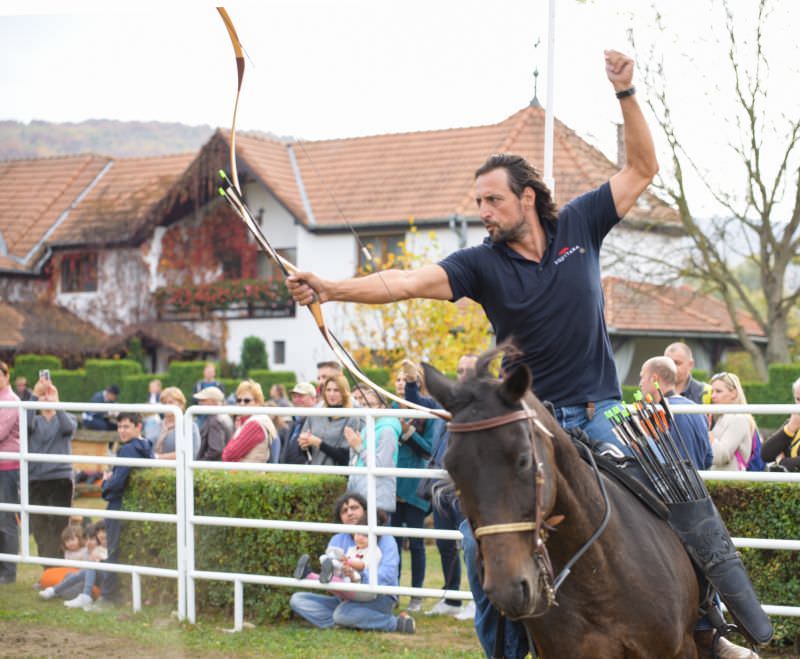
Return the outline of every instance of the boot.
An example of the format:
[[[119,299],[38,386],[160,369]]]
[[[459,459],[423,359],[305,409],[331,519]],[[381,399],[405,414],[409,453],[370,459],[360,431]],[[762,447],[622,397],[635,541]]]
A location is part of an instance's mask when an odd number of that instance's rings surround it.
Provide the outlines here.
[[[770,641],[773,632],[771,623],[761,607],[743,563],[717,510],[710,498],[683,503],[667,504],[670,511],[669,524],[679,536],[695,565],[716,590],[742,632],[754,643],[761,644]]]
[[[752,651],[744,647],[735,644],[723,637],[719,637],[715,647],[713,647],[716,630],[700,630],[694,632],[694,637],[700,659],[707,659],[715,658],[724,659],[759,659],[759,655]]]

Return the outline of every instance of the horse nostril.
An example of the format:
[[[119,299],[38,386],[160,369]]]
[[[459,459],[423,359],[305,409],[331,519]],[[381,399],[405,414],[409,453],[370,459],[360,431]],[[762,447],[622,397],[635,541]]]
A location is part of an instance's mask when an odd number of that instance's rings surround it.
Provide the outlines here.
[[[529,582],[527,579],[522,579],[520,585],[521,596],[522,600],[523,606],[527,607],[531,600],[531,590]]]

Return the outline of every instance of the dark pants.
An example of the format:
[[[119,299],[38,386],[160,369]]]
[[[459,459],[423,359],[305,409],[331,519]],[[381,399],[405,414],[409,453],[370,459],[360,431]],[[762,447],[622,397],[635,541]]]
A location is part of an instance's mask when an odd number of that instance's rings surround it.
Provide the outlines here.
[[[68,523],[68,518],[58,515],[37,514],[30,516],[30,530],[36,541],[39,556],[63,558],[63,549],[61,545],[61,533]],[[29,482],[29,502],[34,505],[70,507],[72,502],[73,484],[72,480],[68,478],[47,480],[33,480]]]
[[[108,558],[106,562],[111,563],[118,563],[120,556],[120,537],[122,526],[122,521],[114,519],[105,519],[105,523],[107,542]],[[118,573],[114,572],[107,572],[103,581],[101,589],[101,596],[107,600],[115,600],[119,598],[119,588]]]
[[[436,539],[436,545],[440,555],[442,569],[445,580],[445,590],[460,590],[461,578],[461,563],[459,554],[458,541],[452,540]],[[460,524],[463,519],[456,502],[446,502],[441,509],[434,506],[433,513],[434,529],[439,530],[458,530]],[[445,599],[446,603],[455,606],[460,606],[462,601],[458,600]]]
[[[0,511],[0,553],[13,554],[19,554],[19,531],[17,521],[17,512]],[[0,470],[0,503],[19,503],[19,468],[10,470]],[[0,584],[16,581],[17,562],[0,561]]]
[[[396,509],[391,518],[391,525],[398,527],[405,526],[409,528],[423,528],[425,518],[427,513],[409,503],[398,501]],[[420,538],[409,538],[409,547],[411,555],[411,587],[422,587],[424,582],[426,563],[424,539]],[[402,548],[399,552],[400,557],[399,568],[399,575],[402,571]],[[399,547],[402,547],[403,539],[397,538]]]

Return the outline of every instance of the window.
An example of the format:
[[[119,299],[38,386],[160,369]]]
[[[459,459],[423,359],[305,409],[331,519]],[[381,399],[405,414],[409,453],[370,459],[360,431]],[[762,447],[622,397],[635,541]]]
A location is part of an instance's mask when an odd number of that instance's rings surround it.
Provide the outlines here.
[[[61,292],[93,292],[98,290],[98,254],[94,252],[66,254],[61,258]]]
[[[358,267],[359,271],[365,270],[370,271],[377,267],[390,267],[392,263],[392,256],[398,257],[403,254],[402,244],[405,240],[405,233],[393,234],[366,235],[361,238],[362,242],[368,249],[374,262],[370,261],[367,256],[357,243],[358,259]]]
[[[283,278],[283,274],[278,264],[265,252],[262,251],[258,253],[257,272],[258,279]],[[279,248],[275,251],[281,256],[290,262],[296,264],[297,253],[297,249],[293,247],[291,248]]]
[[[272,352],[273,356],[272,360],[274,364],[285,364],[285,341],[279,340],[281,341],[273,341],[273,350]]]

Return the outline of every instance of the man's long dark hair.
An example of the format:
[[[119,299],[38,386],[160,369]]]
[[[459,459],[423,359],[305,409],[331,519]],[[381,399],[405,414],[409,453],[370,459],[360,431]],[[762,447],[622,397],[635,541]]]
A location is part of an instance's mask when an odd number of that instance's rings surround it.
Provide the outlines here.
[[[474,175],[476,179],[497,169],[502,168],[506,170],[510,189],[520,199],[526,187],[531,187],[536,194],[535,207],[540,220],[556,221],[558,213],[557,206],[553,200],[551,192],[533,166],[522,156],[508,153],[492,154],[476,171]]]

